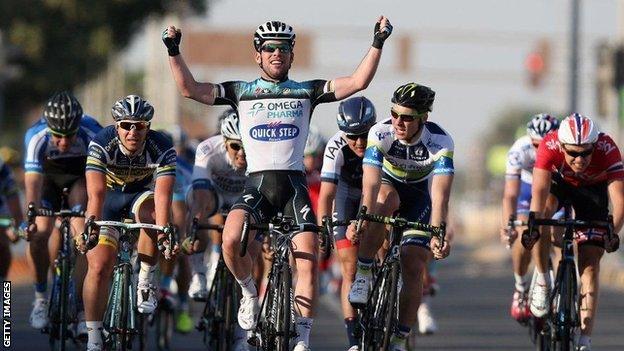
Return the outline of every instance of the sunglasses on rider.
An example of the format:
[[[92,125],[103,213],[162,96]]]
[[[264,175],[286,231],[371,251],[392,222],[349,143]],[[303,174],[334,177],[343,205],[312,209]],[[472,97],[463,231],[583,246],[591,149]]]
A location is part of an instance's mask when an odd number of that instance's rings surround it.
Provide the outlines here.
[[[118,127],[124,130],[129,131],[134,130],[141,131],[145,130],[149,128],[150,124],[149,122],[141,121],[119,121],[121,122],[117,122]]]
[[[345,134],[345,137],[350,140],[355,141],[361,138],[362,139],[367,139],[368,137],[368,130],[367,132],[359,134]]]
[[[292,47],[290,44],[284,43],[267,43],[260,48],[260,51],[265,52],[271,53],[276,52],[274,51],[278,49],[283,53],[289,53],[292,51]]]
[[[63,133],[49,129],[50,133],[52,136],[60,139],[65,138],[71,138],[77,134],[78,130],[73,131],[69,132]]]
[[[420,113],[420,114],[416,112],[413,114],[401,114],[391,109],[391,114],[392,118],[396,119],[400,118],[402,121],[407,122],[411,122],[418,118],[419,119],[425,118],[424,117],[426,113]]]
[[[226,145],[234,151],[237,152],[244,148],[243,147],[242,143],[238,142],[227,142]]]
[[[580,158],[585,158],[589,156],[593,153],[594,149],[593,146],[592,148],[582,151],[574,151],[568,150],[564,148],[565,153],[569,156],[573,158],[582,157]]]

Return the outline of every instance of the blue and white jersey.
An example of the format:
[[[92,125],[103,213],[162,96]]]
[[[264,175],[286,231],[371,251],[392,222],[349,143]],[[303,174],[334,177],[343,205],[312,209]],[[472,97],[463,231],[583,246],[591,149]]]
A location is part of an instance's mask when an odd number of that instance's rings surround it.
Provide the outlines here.
[[[206,189],[213,190],[220,194],[229,198],[237,198],[243,192],[247,179],[245,174],[245,170],[236,170],[228,156],[223,136],[216,135],[201,142],[198,146],[196,152],[195,162],[192,173],[192,185],[194,189]]]
[[[24,166],[25,172],[29,172],[49,174],[70,174],[77,175],[84,174],[88,147],[89,143],[102,128],[100,124],[90,116],[84,115],[81,120],[80,126],[75,140],[70,148],[67,152],[61,153],[53,142],[51,133],[47,126],[46,120],[42,118],[38,121],[26,132],[24,141],[25,147],[25,155]]]
[[[237,109],[240,119],[240,130],[246,153],[249,173],[270,170],[289,170],[304,171],[303,161],[304,150],[308,134],[311,115],[317,104],[336,101],[330,81],[318,80],[299,82],[288,80],[281,82],[270,82],[260,78],[251,82],[237,81],[225,82],[217,85],[217,96],[215,100],[215,105],[229,105]]]
[[[389,118],[375,124],[369,131],[366,152],[362,164],[381,168],[389,176],[402,183],[411,183],[423,181],[437,174],[454,174],[453,158],[454,152],[454,143],[450,135],[434,122],[425,122],[419,137],[410,143],[396,139],[394,129]]]
[[[347,141],[343,136],[343,132],[339,131],[328,141],[324,151],[323,163],[321,171],[321,181],[336,183],[343,182],[350,187],[358,189],[362,189],[362,178],[363,174],[362,167],[362,163],[363,159],[355,154],[348,145]]]
[[[520,178],[523,183],[532,184],[532,173],[536,158],[536,148],[533,146],[531,138],[527,135],[526,135],[516,140],[508,152],[506,166],[506,178]]]

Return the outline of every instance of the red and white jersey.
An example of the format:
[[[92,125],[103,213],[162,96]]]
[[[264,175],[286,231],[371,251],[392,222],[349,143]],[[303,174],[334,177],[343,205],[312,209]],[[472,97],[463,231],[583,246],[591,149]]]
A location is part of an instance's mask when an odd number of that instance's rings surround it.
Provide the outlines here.
[[[574,186],[584,186],[617,179],[624,179],[624,168],[620,151],[614,141],[608,135],[601,133],[595,145],[590,164],[584,172],[580,173],[575,173],[565,161],[564,151],[559,143],[557,130],[548,134],[542,141],[539,146],[536,157],[535,168],[560,173],[565,181]]]

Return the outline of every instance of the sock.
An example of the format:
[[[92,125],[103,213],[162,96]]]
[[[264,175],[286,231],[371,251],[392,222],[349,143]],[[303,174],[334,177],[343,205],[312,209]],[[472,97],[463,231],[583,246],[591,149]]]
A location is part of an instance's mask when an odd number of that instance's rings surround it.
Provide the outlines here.
[[[374,263],[374,259],[369,259],[358,257],[357,268],[357,272],[358,274],[371,275],[372,273],[371,271],[373,263]]]
[[[525,292],[527,284],[526,275],[522,276],[516,273],[514,273],[515,285],[515,289],[520,292]]]
[[[164,275],[161,277],[160,288],[168,291],[169,290],[170,290],[172,280],[173,280],[171,276],[168,276]]]
[[[351,317],[352,318],[345,318],[344,321],[345,327],[347,332],[347,336],[349,344],[349,346],[354,346],[359,344],[358,338],[355,334],[356,326],[357,322],[355,318]]]
[[[101,321],[86,321],[86,324],[88,332],[88,344],[96,344],[103,345],[102,338],[103,322]]]
[[[242,293],[244,297],[254,297],[258,296],[257,290],[255,284],[255,283],[251,275],[247,276],[249,277],[243,279],[243,280],[236,279],[239,284],[241,287]]]
[[[585,335],[580,335],[578,343],[580,345],[590,346],[591,344],[591,336]]]
[[[146,262],[141,262],[140,265],[140,269],[138,277],[139,282],[146,282],[150,283],[154,281],[153,280],[156,268],[157,267],[153,266]]]
[[[35,298],[38,299],[45,299],[47,294],[46,295],[47,287],[47,281],[45,281],[41,283],[36,283],[34,284],[35,294]]]
[[[190,260],[192,271],[195,273],[205,274],[206,270],[206,266],[204,263],[204,252],[199,252],[201,253],[196,253],[190,256]]]
[[[549,287],[551,286],[551,278],[549,273],[542,273],[538,272],[537,275],[536,279],[536,283],[542,285]]]
[[[296,316],[296,331],[299,335],[295,341],[295,343],[302,341],[307,345],[309,345],[309,337],[313,322],[312,318]]]
[[[408,337],[411,330],[411,328],[407,326],[400,324],[398,324],[395,331],[395,334],[400,337],[404,339],[405,339]]]

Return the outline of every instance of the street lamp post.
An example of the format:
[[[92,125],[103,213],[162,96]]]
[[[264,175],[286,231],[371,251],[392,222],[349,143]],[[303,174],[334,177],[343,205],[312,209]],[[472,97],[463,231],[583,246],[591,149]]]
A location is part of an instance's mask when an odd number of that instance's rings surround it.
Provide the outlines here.
[[[569,89],[570,87],[569,96],[569,113],[577,112],[578,102],[578,87],[579,83],[578,70],[579,61],[578,57],[579,47],[579,30],[580,22],[579,18],[580,8],[580,0],[571,0],[571,24],[570,33],[571,34],[570,41],[570,80]]]

